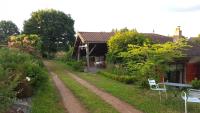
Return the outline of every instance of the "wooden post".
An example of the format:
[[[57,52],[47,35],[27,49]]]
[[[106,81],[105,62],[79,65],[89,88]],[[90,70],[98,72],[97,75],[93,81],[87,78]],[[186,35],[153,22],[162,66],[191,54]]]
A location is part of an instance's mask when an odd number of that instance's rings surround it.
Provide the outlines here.
[[[87,70],[88,72],[90,67],[89,60],[89,43],[87,43],[86,50],[86,54],[87,66]]]
[[[79,62],[80,58],[80,47],[78,45],[78,53],[77,57],[78,55],[77,59]]]

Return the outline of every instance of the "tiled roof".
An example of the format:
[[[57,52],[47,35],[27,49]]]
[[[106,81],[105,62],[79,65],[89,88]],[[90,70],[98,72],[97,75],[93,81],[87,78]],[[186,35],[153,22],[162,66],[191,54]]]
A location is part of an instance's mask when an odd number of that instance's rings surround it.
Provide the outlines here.
[[[144,35],[148,38],[149,38],[155,43],[159,43],[172,42],[173,40],[173,38],[168,36],[165,36],[153,33],[141,33]]]
[[[109,38],[114,35],[114,32],[78,32],[77,34],[80,38],[82,42],[95,43],[106,43],[106,40],[107,42]]]
[[[193,40],[197,37],[193,37],[189,39],[188,43],[191,47],[187,50],[186,49],[186,53],[189,57],[196,56],[200,56],[200,42],[198,42],[195,40]]]
[[[78,32],[77,34],[80,38],[83,43],[106,43],[110,37],[114,35],[116,33],[112,32]],[[173,41],[173,37],[165,36],[153,33],[141,33],[144,35],[148,38],[149,38],[155,43],[160,43],[171,42]],[[194,42],[191,40],[195,37],[191,38],[190,37],[188,44],[192,46],[193,47],[189,48],[183,52],[186,53],[188,57],[196,56],[200,56],[200,44]]]
[[[115,34],[114,32],[79,32],[77,33],[80,38],[81,38],[82,42],[86,42],[93,43],[97,42],[98,43],[106,43],[106,42],[109,38]],[[157,34],[153,33],[141,33],[143,34],[152,40],[153,42],[158,43],[164,43],[169,41],[173,41],[174,40],[170,37]]]

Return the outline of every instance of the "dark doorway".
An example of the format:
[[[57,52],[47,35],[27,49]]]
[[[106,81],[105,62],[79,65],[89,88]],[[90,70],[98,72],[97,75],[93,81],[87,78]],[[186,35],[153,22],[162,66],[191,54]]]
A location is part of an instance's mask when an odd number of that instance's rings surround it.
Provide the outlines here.
[[[184,83],[184,65],[182,64],[171,64],[173,65],[169,65],[169,71],[167,73],[167,78],[166,78],[168,82],[180,83]]]

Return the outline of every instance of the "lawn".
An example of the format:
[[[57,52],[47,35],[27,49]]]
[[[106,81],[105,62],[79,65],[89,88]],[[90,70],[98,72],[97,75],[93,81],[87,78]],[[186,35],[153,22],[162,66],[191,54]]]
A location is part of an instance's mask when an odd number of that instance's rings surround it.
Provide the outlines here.
[[[183,104],[181,104],[180,100],[176,98],[171,98],[170,96],[168,100],[165,99],[165,97],[164,92],[163,95],[162,100],[160,103],[158,92],[153,92],[149,90],[145,89],[142,89],[136,86],[132,85],[127,85],[110,79],[103,76],[97,74],[79,73],[80,77],[86,80],[100,88],[123,100],[141,110],[147,113],[180,113],[181,107],[183,107]],[[169,99],[173,99],[173,101],[169,101]]]
[[[168,91],[168,97],[167,101],[164,97],[165,97],[164,92],[163,95],[162,100],[160,103],[158,92],[155,92],[148,89],[144,89],[140,88],[137,86],[133,85],[129,85],[112,80],[106,77],[99,74],[84,73],[78,72],[73,72],[79,75],[79,77],[80,77],[86,80],[105,91],[110,93],[115,96],[123,100],[141,110],[145,112],[146,113],[180,113],[184,112],[184,102],[181,98],[179,94],[175,97],[174,98],[174,93],[170,91]],[[188,107],[188,111],[190,111],[192,113],[199,113],[200,111],[199,106],[195,104],[189,104]],[[69,69],[69,68],[70,67],[65,65],[65,67]],[[59,63],[58,61],[57,63],[61,65],[60,61]],[[72,71],[71,68],[70,71]]]
[[[44,82],[43,86],[41,86],[33,97],[32,100],[32,113],[66,113],[66,111],[63,106],[61,102],[61,98],[54,85],[53,86],[53,82],[52,79],[49,79],[45,84]]]
[[[90,113],[118,113],[113,107],[105,102],[99,97],[95,94],[90,91],[86,88],[82,86],[73,79],[70,76],[66,75],[66,73],[64,65],[53,62],[50,62],[51,65],[49,65],[50,69],[59,76],[59,77],[64,83],[73,93],[80,101],[89,112]]]

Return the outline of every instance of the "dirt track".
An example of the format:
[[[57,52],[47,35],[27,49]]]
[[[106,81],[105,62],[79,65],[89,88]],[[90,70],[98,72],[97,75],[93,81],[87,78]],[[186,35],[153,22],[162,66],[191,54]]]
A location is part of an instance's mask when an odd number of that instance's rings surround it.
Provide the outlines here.
[[[84,86],[94,93],[100,97],[106,102],[112,105],[115,109],[121,113],[142,113],[142,112],[134,108],[134,107],[123,101],[122,101],[108,93],[103,91],[99,89],[95,86],[80,78],[76,75],[67,71],[66,70],[67,75],[69,75],[82,85]]]
[[[49,71],[49,72],[52,76],[53,81],[60,94],[61,95],[63,104],[66,109],[67,109],[68,113],[88,113],[86,109],[83,107],[79,101],[67,87],[65,87],[65,86],[61,80],[60,80],[56,74],[51,71],[50,70],[48,67],[48,62],[45,62],[45,64],[47,67]]]
[[[70,76],[71,77],[83,86],[87,88],[92,92],[99,96],[100,98],[114,107],[118,112],[123,113],[144,113],[141,111],[136,109],[132,106],[125,102],[117,98],[106,92],[101,90],[95,86],[84,80],[80,78],[76,75],[72,73],[67,71],[68,70],[63,70],[66,74],[66,76]],[[57,75],[50,70],[49,71],[52,76],[53,76],[53,80],[60,93],[61,94],[63,103],[65,107],[68,111],[70,113],[87,113],[87,111],[80,103],[78,99],[74,97],[74,96],[69,89],[65,87],[61,80],[59,79]],[[45,61],[45,65],[47,66],[48,69],[49,62]]]

